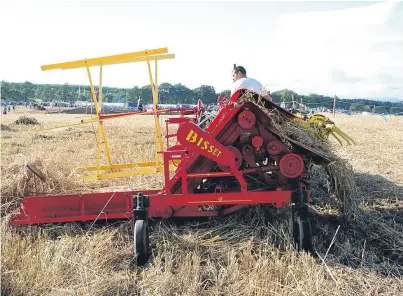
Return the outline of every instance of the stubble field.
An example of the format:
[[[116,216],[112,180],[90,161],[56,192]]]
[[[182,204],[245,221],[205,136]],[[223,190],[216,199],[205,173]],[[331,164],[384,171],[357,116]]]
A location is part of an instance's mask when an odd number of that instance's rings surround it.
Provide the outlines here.
[[[387,124],[381,116],[358,116],[336,115],[335,123],[356,140],[357,146],[341,146],[332,140],[335,151],[352,165],[359,195],[361,199],[360,210],[351,221],[346,221],[331,203],[321,201],[319,195],[313,202],[311,213],[317,258],[295,252],[291,246],[288,222],[289,208],[278,211],[269,208],[271,225],[267,223],[267,208],[260,206],[226,217],[202,221],[196,220],[175,224],[171,221],[155,221],[152,226],[153,258],[145,268],[132,267],[132,221],[120,221],[102,225],[87,223],[83,225],[78,223],[23,227],[7,227],[9,214],[27,194],[54,194],[160,188],[163,181],[162,174],[137,176],[130,178],[88,182],[76,181],[75,167],[95,165],[96,128],[90,125],[45,131],[39,129],[80,121],[83,116],[68,114],[50,114],[21,107],[15,111],[1,117],[1,295],[8,295],[400,295],[403,287],[403,117],[388,117]],[[119,163],[152,160],[154,156],[154,132],[152,115],[111,121],[105,124],[114,161]],[[25,160],[34,163],[47,177],[46,185],[36,182],[25,169]],[[37,119],[40,125],[16,125],[12,123],[24,114]],[[326,184],[320,184],[312,193],[326,192]]]

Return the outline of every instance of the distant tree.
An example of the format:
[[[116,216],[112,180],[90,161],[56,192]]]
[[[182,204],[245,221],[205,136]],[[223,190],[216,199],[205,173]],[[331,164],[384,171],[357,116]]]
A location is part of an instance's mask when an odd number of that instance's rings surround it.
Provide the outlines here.
[[[189,104],[193,103],[193,99],[194,95],[193,91],[182,84],[177,84],[175,85],[174,86],[174,90],[172,103],[177,104],[181,103],[185,103]]]
[[[103,94],[103,101],[106,102],[112,102],[113,100],[114,95],[113,94],[108,92],[108,93]]]
[[[218,95],[227,96],[229,97],[231,95],[231,91],[229,90],[225,90],[223,91]]]
[[[7,98],[11,98],[11,84],[5,81],[1,81],[0,90],[0,96],[2,100],[7,100]]]
[[[153,102],[152,97],[151,85],[147,85],[142,87],[141,86],[140,93],[143,100],[143,103],[149,104]]]
[[[168,104],[173,103],[174,99],[174,95],[175,91],[174,86],[169,83],[163,83],[158,86],[159,103],[164,104]]]
[[[364,111],[364,106],[359,103],[352,103],[350,106],[350,111],[360,112]]]
[[[138,98],[141,94],[141,89],[139,87],[135,86],[134,87],[128,90],[128,101],[135,102],[137,102]]]
[[[298,94],[291,90],[284,90],[282,93],[281,97],[281,101],[284,102],[291,102],[294,98],[294,101],[297,101],[299,99]]]
[[[60,88],[59,89],[59,95],[62,101],[76,101],[77,99],[77,98],[74,94],[74,92],[71,86],[67,83]]]
[[[193,90],[194,94],[194,104],[196,103],[198,99],[202,99],[203,103],[206,104],[216,103],[217,102],[217,98],[216,93],[213,87],[211,86],[205,85],[203,85]]]
[[[20,89],[22,94],[22,98],[23,100],[27,100],[35,97],[35,93],[36,87],[33,83],[27,81],[25,82],[24,82]]]

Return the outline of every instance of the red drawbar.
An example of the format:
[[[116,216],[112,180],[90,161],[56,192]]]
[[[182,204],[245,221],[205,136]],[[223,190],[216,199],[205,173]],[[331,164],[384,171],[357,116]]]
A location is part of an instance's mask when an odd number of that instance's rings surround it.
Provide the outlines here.
[[[75,195],[27,197],[23,199],[19,213],[14,213],[9,225],[27,225],[47,223],[81,221],[105,220],[114,219],[130,219],[133,217],[134,197],[139,191],[132,191],[128,192],[112,192]],[[140,191],[149,197],[150,205],[148,209],[149,217],[179,217],[218,216],[217,210],[209,211],[201,211],[198,206],[205,205],[234,205],[225,210],[224,214],[233,212],[245,206],[255,204],[274,204],[280,208],[283,204],[291,202],[291,191],[284,191],[279,188],[275,191],[249,192],[246,194],[240,192],[230,193],[188,194],[158,194],[159,190]]]
[[[141,191],[131,191],[129,192],[117,192],[97,193],[77,195],[43,196],[26,197],[22,200],[19,212],[13,215],[10,225],[38,224],[43,223],[82,221],[129,218],[133,217],[132,208],[133,210],[133,196]],[[142,191],[148,194],[156,194],[158,190]]]

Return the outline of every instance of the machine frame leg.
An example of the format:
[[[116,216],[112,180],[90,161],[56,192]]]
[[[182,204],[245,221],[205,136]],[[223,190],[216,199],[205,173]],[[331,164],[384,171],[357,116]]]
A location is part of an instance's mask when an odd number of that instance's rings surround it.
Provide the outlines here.
[[[295,248],[299,251],[304,251],[314,255],[314,250],[312,240],[312,234],[308,211],[308,194],[305,186],[299,185],[296,189],[292,194],[291,200],[292,214],[292,229],[293,241]]]

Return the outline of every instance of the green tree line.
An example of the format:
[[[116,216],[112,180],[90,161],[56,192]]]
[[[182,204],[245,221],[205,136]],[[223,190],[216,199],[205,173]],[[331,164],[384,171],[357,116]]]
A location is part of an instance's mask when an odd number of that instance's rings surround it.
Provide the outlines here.
[[[403,102],[393,102],[376,100],[362,99],[354,99],[340,98],[336,96],[336,109],[348,110],[354,112],[370,112],[390,114],[401,113],[403,112]],[[284,102],[291,103],[292,101],[296,102],[296,106],[298,110],[300,102],[310,108],[325,107],[323,108],[333,109],[334,97],[315,94],[303,95],[297,93],[291,90],[285,90],[277,91],[271,94],[271,98],[278,103]]]
[[[18,83],[1,81],[1,97],[2,101],[28,102],[37,99],[44,101],[64,101],[68,102],[81,101],[90,101],[91,97],[91,91],[89,86],[64,84],[63,85],[55,84],[34,84],[30,82]],[[213,86],[203,85],[194,89],[191,89],[182,84],[177,84],[173,85],[169,83],[163,83],[158,86],[159,96],[159,102],[162,104],[176,104],[180,103],[195,104],[198,99],[202,99],[205,104],[217,103],[217,94]],[[135,86],[131,88],[102,87],[103,102],[137,102],[139,96],[141,96],[145,104],[152,103],[152,94],[150,85],[146,85],[142,87]],[[224,93],[229,95],[230,91],[225,91]]]
[[[90,87],[85,85],[55,84],[36,84],[29,82],[18,83],[1,81],[1,97],[2,101],[28,102],[37,99],[44,101],[66,101],[71,102],[78,101],[90,101]],[[204,104],[215,104],[219,94],[226,95],[231,95],[229,89],[218,94],[213,87],[208,85],[202,85],[194,89],[191,89],[182,84],[177,84],[163,83],[158,86],[159,96],[159,102],[162,104],[196,104],[198,99],[202,99]],[[360,99],[348,99],[336,98],[336,108],[341,109],[360,112],[364,111],[382,113],[398,113],[403,112],[403,104],[384,101]],[[103,87],[103,102],[136,102],[140,95],[143,99],[144,104],[152,103],[152,96],[150,84],[140,87],[127,88]],[[316,94],[303,95],[290,90],[285,89],[271,93],[273,100],[278,103],[294,101],[298,103],[302,103],[310,108],[323,107],[333,109],[333,97]]]

